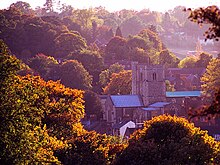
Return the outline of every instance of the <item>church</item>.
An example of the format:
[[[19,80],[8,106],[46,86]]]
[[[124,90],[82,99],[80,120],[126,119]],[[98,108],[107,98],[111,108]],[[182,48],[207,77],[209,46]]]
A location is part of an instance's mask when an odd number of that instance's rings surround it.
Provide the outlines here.
[[[184,91],[166,92],[165,74],[165,70],[163,66],[157,65],[153,65],[148,61],[145,63],[132,62],[131,66],[132,72],[132,93],[129,95],[108,95],[104,103],[104,111],[103,118],[112,128],[112,134],[116,135],[125,136],[126,130],[128,128],[134,129],[142,126],[145,120],[150,120],[152,117],[163,114],[177,115],[178,116],[187,117],[187,111],[191,108],[195,108],[201,104],[202,97],[201,96],[201,91]]]

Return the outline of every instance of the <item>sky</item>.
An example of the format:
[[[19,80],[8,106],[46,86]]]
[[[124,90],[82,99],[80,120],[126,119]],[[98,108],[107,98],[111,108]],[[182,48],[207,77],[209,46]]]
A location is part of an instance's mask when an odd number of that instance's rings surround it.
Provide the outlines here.
[[[182,6],[194,8],[203,7],[205,7],[209,5],[215,5],[220,6],[220,0],[125,0],[74,0],[60,0],[62,5],[64,3],[70,5],[71,5],[75,8],[79,8],[80,9],[85,8],[102,6],[106,8],[108,10],[112,12],[113,11],[117,11],[123,9],[129,9],[138,10],[138,11],[145,8],[149,9],[152,11],[159,11],[164,12],[174,8],[176,6]],[[37,6],[41,6],[41,8],[46,1],[47,0],[22,0],[22,1],[27,2],[32,6],[30,7],[35,8]],[[0,9],[4,9],[10,6],[10,4],[17,2],[19,0],[0,0]]]

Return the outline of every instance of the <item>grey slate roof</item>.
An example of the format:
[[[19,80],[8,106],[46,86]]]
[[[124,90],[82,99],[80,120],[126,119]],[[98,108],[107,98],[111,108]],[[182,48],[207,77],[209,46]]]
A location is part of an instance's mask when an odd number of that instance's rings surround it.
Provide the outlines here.
[[[142,108],[142,110],[147,111],[151,111],[158,110],[158,108],[149,107],[147,108]]]
[[[156,103],[149,105],[149,107],[162,108],[166,105],[171,104],[168,102],[156,102]]]
[[[143,105],[142,101],[141,100],[138,95],[111,95],[110,97],[112,101],[114,106],[117,107],[142,107]]]
[[[172,92],[166,92],[166,97],[198,97],[202,95],[202,91],[176,91]]]

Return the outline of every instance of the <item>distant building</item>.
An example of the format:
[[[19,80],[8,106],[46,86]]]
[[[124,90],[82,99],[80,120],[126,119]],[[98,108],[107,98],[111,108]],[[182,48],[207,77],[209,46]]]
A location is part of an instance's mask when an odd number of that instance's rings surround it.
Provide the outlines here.
[[[201,90],[201,83],[200,79],[205,72],[206,69],[204,68],[168,68],[165,72],[165,77],[167,81],[168,79],[172,86],[173,84],[174,86],[174,88],[178,91],[186,91],[197,90]]]

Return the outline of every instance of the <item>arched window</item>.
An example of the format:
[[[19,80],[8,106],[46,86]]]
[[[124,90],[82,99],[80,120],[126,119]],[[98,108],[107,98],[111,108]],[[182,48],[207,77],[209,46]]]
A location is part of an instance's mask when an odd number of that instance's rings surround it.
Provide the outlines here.
[[[156,73],[153,73],[153,80],[156,80]]]

